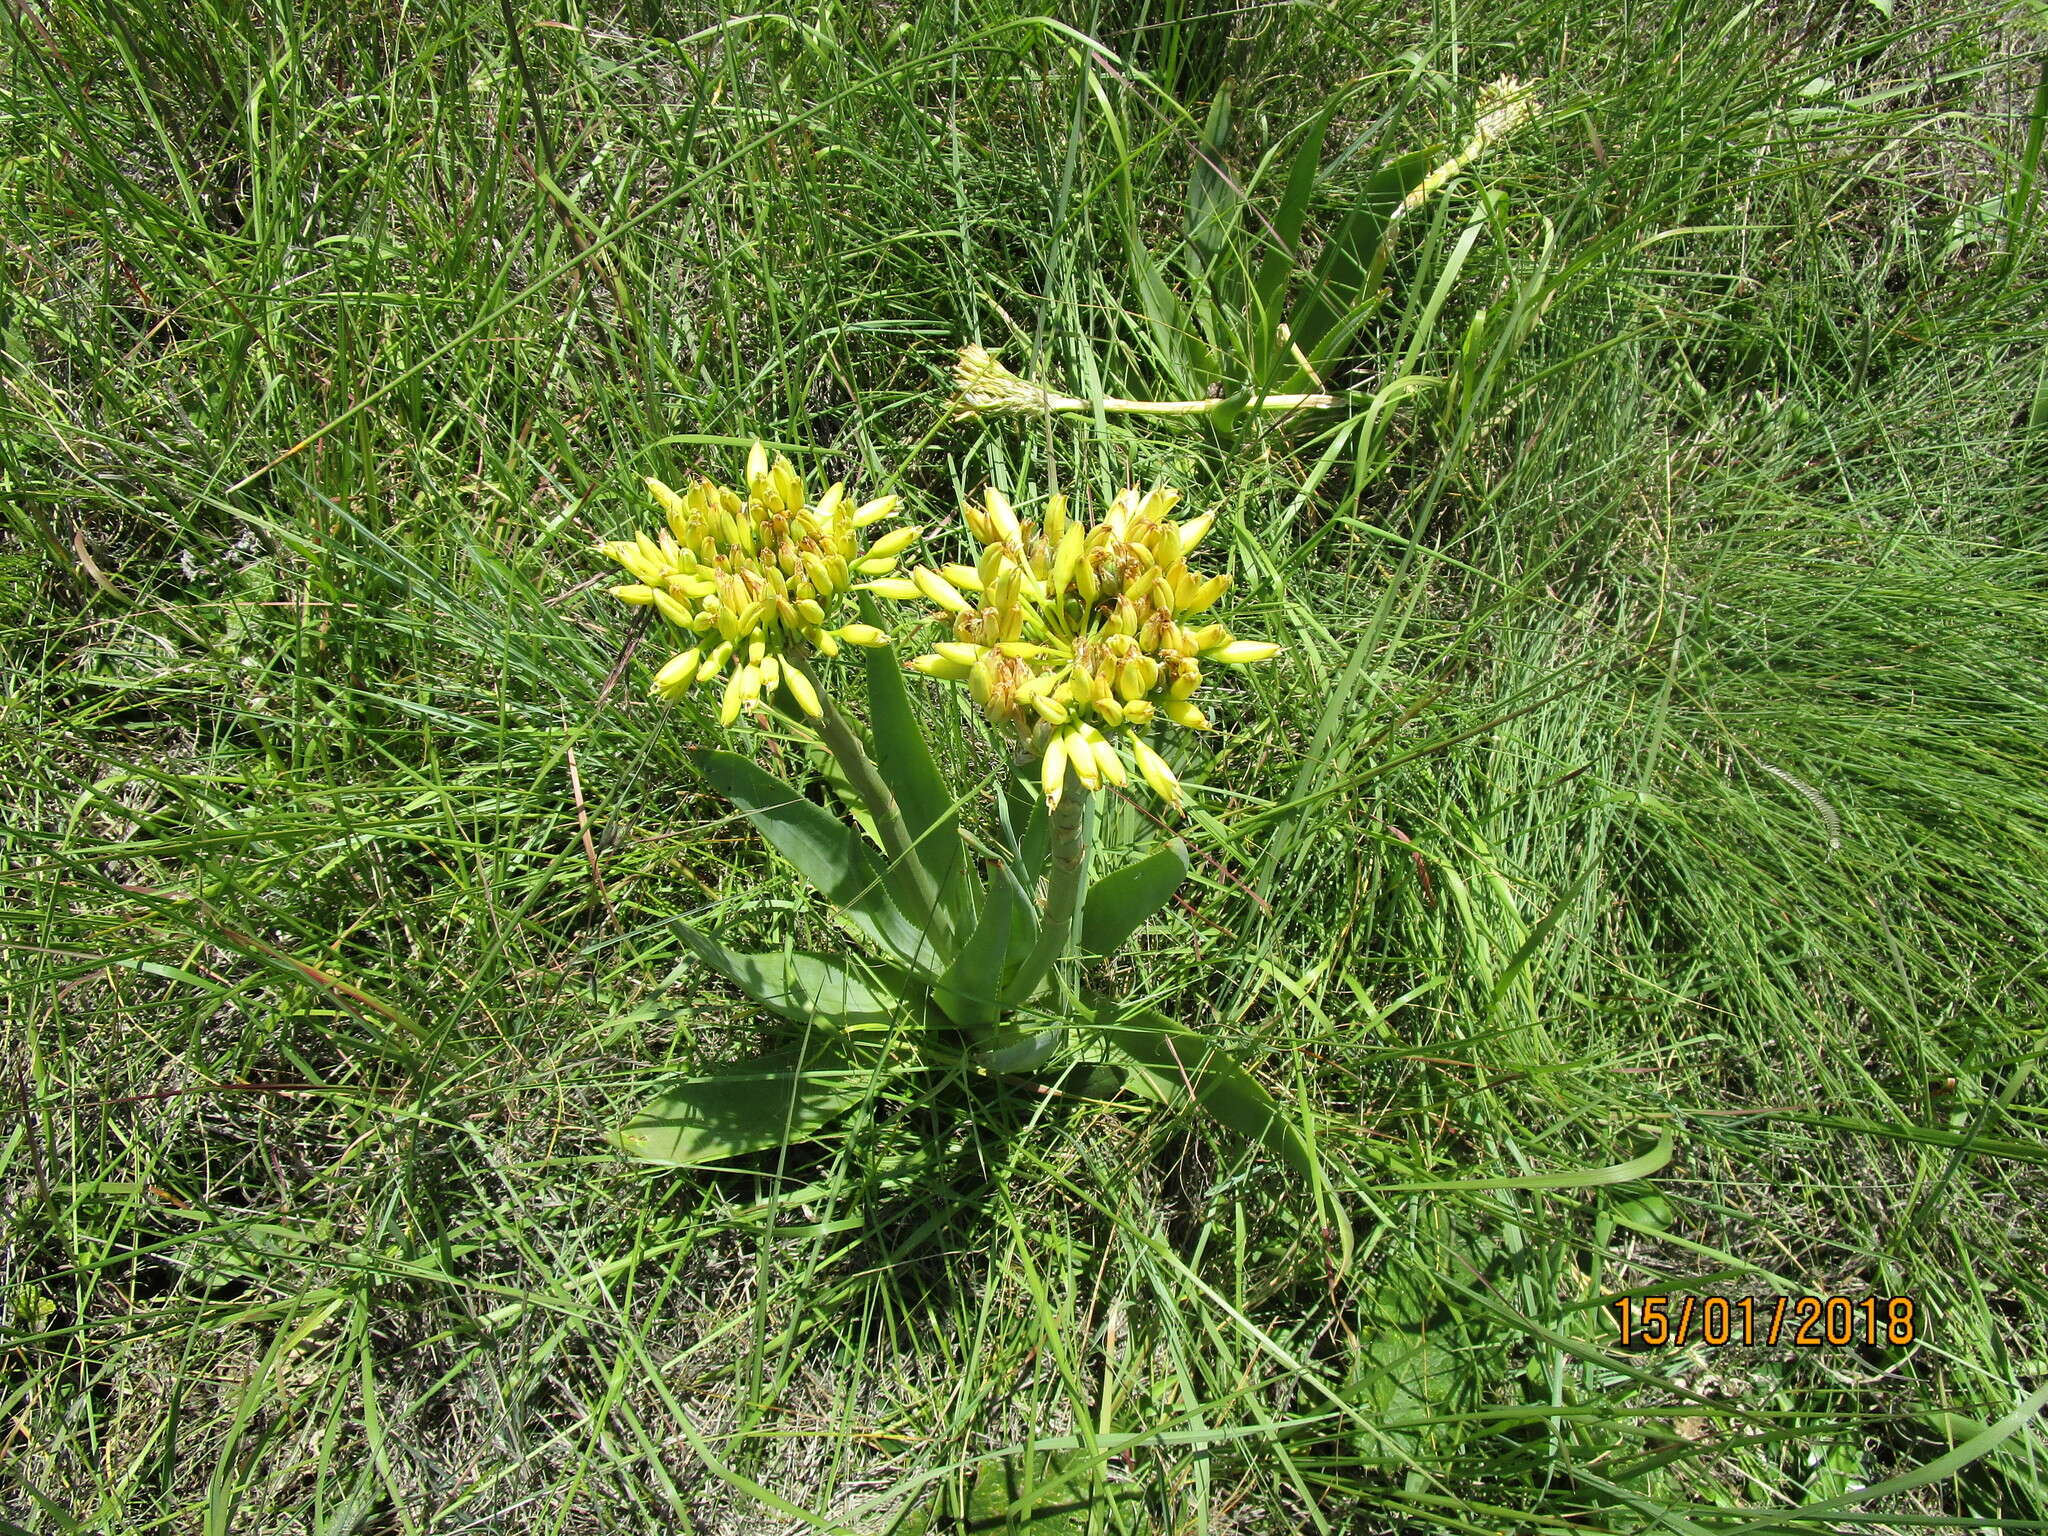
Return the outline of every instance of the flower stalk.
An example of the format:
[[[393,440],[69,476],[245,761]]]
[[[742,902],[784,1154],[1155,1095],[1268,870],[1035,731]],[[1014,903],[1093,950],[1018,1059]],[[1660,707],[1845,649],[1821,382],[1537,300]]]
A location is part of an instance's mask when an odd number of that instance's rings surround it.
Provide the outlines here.
[[[1087,861],[1087,838],[1090,791],[1070,765],[1064,791],[1050,813],[1050,840],[1046,895],[1037,942],[1018,970],[1004,999],[1005,1006],[1017,1006],[1035,993],[1058,960],[1067,952],[1079,916]]]
[[[871,815],[891,868],[909,882],[918,910],[913,916],[921,923],[936,921],[939,911],[938,892],[917,852],[901,808],[853,726],[846,720],[803,661],[785,656],[782,667],[809,682],[820,705],[820,714],[803,720],[828,750]]]
[[[1344,403],[1340,396],[1323,392],[1280,394],[1243,398],[1237,396],[1174,401],[1144,401],[1105,396],[1095,400],[1063,393],[1012,372],[984,347],[973,345],[963,348],[953,373],[959,394],[953,413],[955,421],[986,415],[1044,415],[1094,413],[1163,416],[1206,416],[1247,410],[1273,412],[1332,408]]]

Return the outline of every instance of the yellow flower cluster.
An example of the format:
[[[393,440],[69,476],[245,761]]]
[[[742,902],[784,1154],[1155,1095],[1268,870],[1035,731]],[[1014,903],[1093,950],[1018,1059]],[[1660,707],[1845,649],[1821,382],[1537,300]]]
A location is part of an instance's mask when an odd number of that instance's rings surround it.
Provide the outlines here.
[[[897,556],[920,536],[916,527],[896,527],[862,551],[856,532],[893,515],[899,499],[891,495],[855,507],[836,483],[808,506],[803,482],[785,457],[770,458],[758,440],[748,456],[744,496],[703,479],[681,494],[651,476],[644,483],[666,515],[666,529],[600,547],[635,579],[610,591],[625,603],[652,606],[697,641],[655,673],[654,693],[675,700],[696,683],[713,681],[734,657],[739,661],[725,685],[720,720],[730,726],[744,708],[783,687],[806,714],[818,718],[823,707],[801,663],[807,653],[834,656],[843,642],[872,647],[890,643],[886,633],[862,622],[832,626],[833,611],[860,579],[885,575],[896,568]]]
[[[1178,807],[1180,784],[1164,759],[1137,733],[1160,718],[1193,730],[1210,724],[1193,700],[1205,660],[1243,666],[1278,655],[1279,645],[1236,639],[1222,625],[1190,623],[1214,605],[1229,585],[1228,575],[1197,576],[1185,561],[1214,524],[1214,512],[1178,524],[1168,519],[1180,492],[1129,488],[1118,496],[1100,523],[1089,528],[1070,518],[1064,497],[1049,497],[1042,525],[1020,521],[1005,495],[993,489],[962,514],[981,551],[974,566],[917,567],[909,576],[872,581],[869,589],[896,600],[929,599],[950,623],[952,637],[906,665],[940,679],[964,681],[988,717],[1040,760],[1042,789],[1049,806],[1061,800],[1068,771],[1088,790],[1129,782],[1121,750],[1127,743],[1139,773],[1161,797]]]

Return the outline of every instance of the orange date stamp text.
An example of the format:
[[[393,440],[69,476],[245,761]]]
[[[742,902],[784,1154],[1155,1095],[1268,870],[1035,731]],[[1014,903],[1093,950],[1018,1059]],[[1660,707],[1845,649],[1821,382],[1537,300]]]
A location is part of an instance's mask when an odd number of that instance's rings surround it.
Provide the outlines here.
[[[1618,1296],[1605,1304],[1618,1319],[1621,1347],[1679,1347],[1692,1343],[1716,1347],[1789,1345],[1802,1348],[1910,1345],[1922,1339],[1923,1310],[1913,1297],[1861,1296],[1738,1297],[1689,1295]]]

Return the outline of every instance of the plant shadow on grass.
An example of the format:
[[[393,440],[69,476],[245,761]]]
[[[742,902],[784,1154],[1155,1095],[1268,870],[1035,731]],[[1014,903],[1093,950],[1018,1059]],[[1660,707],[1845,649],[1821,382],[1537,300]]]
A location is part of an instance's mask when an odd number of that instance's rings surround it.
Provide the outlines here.
[[[842,1223],[858,1216],[876,1233],[911,1215],[921,1216],[927,1242],[952,1241],[975,1235],[956,1226],[956,1219],[971,1216],[1000,1185],[1018,1139],[1069,1130],[1118,1089],[1114,1070],[1086,1063],[1027,1077],[952,1070],[896,1072],[872,1088],[863,1081],[842,1092],[828,1119],[792,1133],[783,1142],[668,1170],[674,1180],[710,1186],[740,1207],[831,1205]],[[736,1095],[728,1114],[707,1113],[705,1104],[693,1105],[690,1119],[662,1120],[651,1105],[633,1122],[685,1134],[708,1122],[711,1134],[734,1134],[758,1124],[759,1102],[740,1102]],[[752,1059],[765,1064],[799,1066],[772,1089],[785,1097],[809,1075],[822,1081],[855,1076],[844,1068],[823,1065],[797,1047],[783,1047]],[[933,1211],[950,1213],[939,1226]],[[704,1080],[693,1077],[670,1080],[675,1084]]]

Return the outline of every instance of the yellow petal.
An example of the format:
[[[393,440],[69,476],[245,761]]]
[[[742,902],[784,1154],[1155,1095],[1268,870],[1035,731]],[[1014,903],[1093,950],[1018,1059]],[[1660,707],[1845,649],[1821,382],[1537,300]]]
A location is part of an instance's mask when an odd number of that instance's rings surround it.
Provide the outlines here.
[[[1216,513],[1212,510],[1178,525],[1176,529],[1180,552],[1183,556],[1197,547],[1212,529],[1216,519]]]

